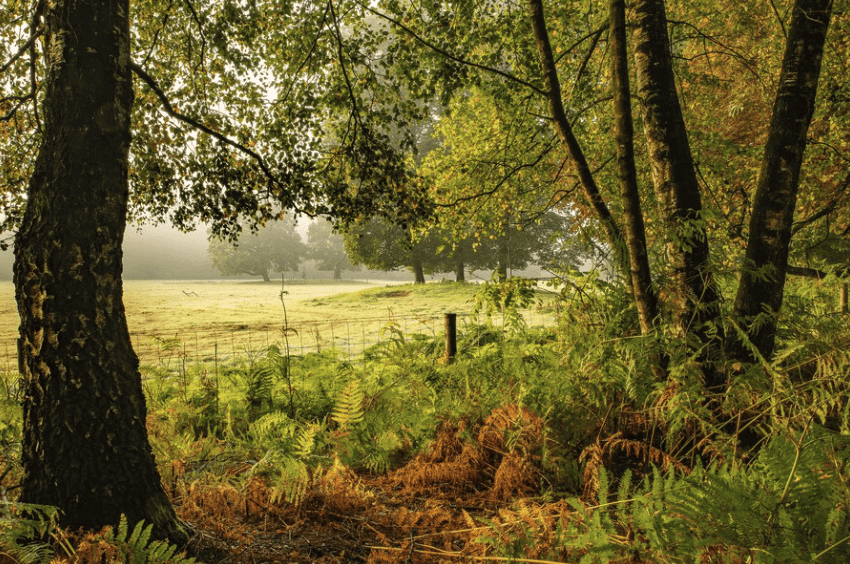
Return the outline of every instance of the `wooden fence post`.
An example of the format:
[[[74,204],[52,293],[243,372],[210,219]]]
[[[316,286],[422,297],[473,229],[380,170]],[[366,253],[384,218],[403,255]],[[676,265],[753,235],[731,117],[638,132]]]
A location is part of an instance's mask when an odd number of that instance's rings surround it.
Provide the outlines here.
[[[446,349],[446,357],[448,363],[452,362],[457,352],[456,320],[456,313],[445,313],[445,327]]]

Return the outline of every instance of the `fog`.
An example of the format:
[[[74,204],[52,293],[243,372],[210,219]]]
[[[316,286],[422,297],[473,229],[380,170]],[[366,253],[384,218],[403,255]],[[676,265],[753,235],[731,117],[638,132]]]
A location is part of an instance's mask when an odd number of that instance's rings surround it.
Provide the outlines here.
[[[182,233],[168,225],[146,226],[140,230],[135,226],[129,226],[125,232],[124,251],[124,279],[216,279],[221,278],[217,270],[213,268],[207,250],[208,246],[206,230],[200,230],[190,233]],[[12,275],[13,252],[11,248],[0,253],[0,279],[11,279]]]
[[[202,228],[191,233],[183,233],[168,225],[148,226],[141,227],[129,226],[125,233],[124,248],[124,279],[150,280],[191,279],[222,279],[221,274],[213,267],[208,252],[208,243],[206,229]],[[343,272],[343,278],[395,280],[412,280],[410,273],[405,271],[381,272],[362,270],[354,272]],[[13,251],[11,246],[7,251],[0,251],[0,280],[10,280],[12,276]],[[287,278],[294,276],[301,277],[306,275],[313,279],[332,278],[332,271],[316,271],[309,262],[307,273],[288,273]],[[302,234],[302,240],[306,242],[307,222],[299,222],[298,232]],[[240,276],[227,276],[228,279],[257,279],[257,276],[242,275]]]
[[[222,279],[221,274],[213,267],[208,252],[208,243],[206,229],[200,229],[190,233],[183,233],[168,225],[148,226],[141,227],[129,226],[125,232],[124,249],[124,279],[148,280],[193,279]],[[405,268],[398,271],[382,272],[363,270],[343,273],[343,278],[412,281],[412,275]],[[316,271],[314,261],[310,261],[297,273],[288,273],[286,277],[308,277],[312,279],[332,278],[333,273],[329,271]],[[0,280],[10,280],[12,276],[13,252],[11,247],[5,251],[0,251]],[[515,272],[516,275],[537,277],[547,275],[536,266],[527,271]],[[479,271],[468,275],[469,280],[489,280],[490,271]],[[305,242],[308,222],[299,222],[298,230]],[[446,274],[425,277],[430,280],[453,279],[454,274]],[[226,277],[249,280],[258,278],[246,275]]]

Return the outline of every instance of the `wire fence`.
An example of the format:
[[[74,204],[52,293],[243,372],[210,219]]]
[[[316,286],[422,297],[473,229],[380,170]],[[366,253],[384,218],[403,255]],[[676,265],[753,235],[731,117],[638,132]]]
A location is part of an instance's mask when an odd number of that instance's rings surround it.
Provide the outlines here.
[[[364,351],[399,334],[409,338],[417,334],[439,339],[445,335],[445,314],[429,316],[415,315],[402,316],[396,315],[353,319],[300,321],[275,327],[270,325],[258,326],[240,325],[205,329],[173,331],[167,329],[131,332],[132,343],[142,365],[176,366],[183,363],[197,363],[237,361],[259,356],[272,345],[287,347],[290,355],[301,356],[333,349],[340,359],[352,361],[361,359]],[[16,339],[10,335],[3,339],[1,370],[8,373],[18,370]],[[555,313],[530,310],[523,313],[523,318],[528,327],[555,327],[556,321]],[[479,328],[489,322],[484,315],[457,314],[457,331],[462,334],[474,328]],[[502,327],[502,318],[494,315],[489,321],[496,328]]]
[[[354,361],[362,358],[363,352],[400,334],[406,338],[421,335],[432,338],[443,338],[445,334],[445,314],[429,316],[391,316],[338,320],[324,320],[302,321],[279,327],[233,327],[223,330],[202,330],[178,333],[163,331],[153,331],[130,333],[141,364],[171,365],[177,362],[224,362],[255,357],[263,353],[272,345],[286,347],[291,355],[298,356],[332,350],[342,360]],[[555,316],[550,313],[530,312],[523,316],[528,327],[555,327]],[[458,333],[481,328],[487,320],[484,316],[457,315]],[[502,328],[501,318],[495,317],[489,321],[495,328]]]

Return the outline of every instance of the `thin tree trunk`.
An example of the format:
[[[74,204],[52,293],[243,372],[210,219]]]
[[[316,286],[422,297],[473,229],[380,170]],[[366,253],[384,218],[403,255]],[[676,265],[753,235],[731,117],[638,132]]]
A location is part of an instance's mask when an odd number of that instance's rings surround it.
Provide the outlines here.
[[[625,226],[625,239],[628,250],[631,280],[642,334],[649,334],[653,329],[658,317],[658,300],[652,284],[645,232],[635,162],[633,122],[627,48],[625,6],[625,0],[610,0],[610,41],[612,53],[615,131],[618,159],[618,172],[623,204],[623,219]]]
[[[713,282],[709,266],[709,246],[704,224],[700,216],[702,209],[701,196],[684,120],[676,89],[664,0],[639,0],[636,4],[637,29],[635,33],[635,53],[639,95],[642,103],[644,127],[654,187],[662,218],[666,225],[667,253],[670,264],[670,294],[675,328],[680,337],[686,338],[688,334],[696,334],[701,346],[700,359],[703,363],[707,386],[715,387],[723,385],[722,373],[710,366],[719,355],[718,346],[714,346],[708,324],[720,320],[719,294]]]
[[[614,252],[617,269],[624,277],[628,285],[631,286],[630,268],[623,235],[602,196],[586,158],[567,118],[562,98],[562,92],[543,10],[542,0],[529,0],[529,13],[535,37],[547,91],[547,97],[554,129],[577,173],[586,198],[606,233],[608,241]]]
[[[796,0],[784,55],[779,86],[773,108],[769,132],[754,200],[744,264],[733,314],[746,332],[750,341],[762,357],[768,358],[773,354],[776,334],[776,320],[773,314],[782,307],[792,224],[807,133],[814,110],[822,57],[831,16],[832,0]],[[738,338],[728,340],[727,351],[731,357],[740,360],[753,360],[753,355]],[[762,314],[767,314],[761,319],[756,319]]]
[[[129,0],[52,2],[45,17],[50,48],[44,105],[44,131],[30,184],[22,225],[15,238],[14,280],[20,318],[20,363],[25,382],[21,502],[54,505],[62,510],[61,524],[70,529],[94,529],[117,524],[124,513],[132,524],[142,520],[154,526],[153,535],[182,543],[187,539],[163,490],[146,432],[146,408],[136,354],[132,349],[122,301],[122,244],[128,200],[128,154],[133,93],[129,63]]]

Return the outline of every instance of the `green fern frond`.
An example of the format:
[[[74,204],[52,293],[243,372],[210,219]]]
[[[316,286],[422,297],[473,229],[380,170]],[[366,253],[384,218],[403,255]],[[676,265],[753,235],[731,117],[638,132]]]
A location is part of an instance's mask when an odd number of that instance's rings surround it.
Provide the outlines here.
[[[287,443],[291,441],[297,430],[298,426],[296,422],[289,418],[287,414],[283,412],[275,411],[262,416],[250,424],[248,433],[253,443],[259,447],[266,449],[274,447],[281,448],[283,443]]]
[[[158,540],[150,541],[153,529],[153,524],[145,526],[144,521],[138,522],[130,532],[126,516],[122,515],[117,528],[113,527],[106,533],[104,540],[108,543],[116,546],[124,557],[122,563],[127,564],[195,564],[195,559],[186,556],[181,553],[177,553],[177,547],[165,541]]]
[[[312,485],[312,476],[309,468],[302,460],[282,452],[276,451],[267,455],[262,461],[267,465],[271,464],[273,469],[269,484],[272,492],[271,503],[278,503],[282,501],[297,505],[301,503]]]
[[[42,505],[17,503],[0,501],[0,551],[10,556],[20,564],[47,564],[53,559],[54,552],[50,545],[38,540],[45,538],[56,530],[59,513],[57,507]]]
[[[323,430],[321,426],[313,424],[302,426],[298,432],[294,440],[295,452],[299,457],[305,458],[313,454],[315,450],[317,442],[317,438]]]
[[[337,397],[335,407],[332,414],[334,420],[338,423],[341,428],[347,428],[358,423],[363,420],[364,412],[363,407],[364,393],[358,381],[352,379],[341,391]]]

